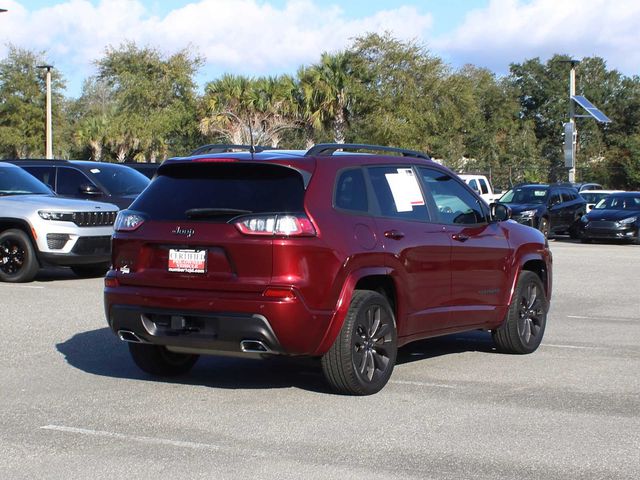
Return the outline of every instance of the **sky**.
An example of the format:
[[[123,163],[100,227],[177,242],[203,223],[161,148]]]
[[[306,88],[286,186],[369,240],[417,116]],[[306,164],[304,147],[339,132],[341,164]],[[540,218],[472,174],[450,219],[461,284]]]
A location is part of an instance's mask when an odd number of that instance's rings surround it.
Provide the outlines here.
[[[499,75],[508,74],[509,64],[537,57],[544,61],[557,52],[577,58],[600,55],[609,67],[629,76],[640,75],[640,0],[352,0],[348,1],[296,0],[0,0],[0,8],[8,10],[0,15],[0,59],[6,58],[9,44],[36,52],[44,52],[44,60],[62,73],[67,83],[66,96],[80,96],[83,80],[96,73],[95,61],[103,56],[107,47],[117,47],[126,41],[156,48],[167,56],[186,48],[205,59],[196,79],[201,86],[226,72],[250,76],[294,74],[300,66],[316,63],[323,52],[336,52],[349,47],[355,38],[370,32],[389,32],[397,39],[416,42],[441,58],[455,69],[469,63],[492,70]]]

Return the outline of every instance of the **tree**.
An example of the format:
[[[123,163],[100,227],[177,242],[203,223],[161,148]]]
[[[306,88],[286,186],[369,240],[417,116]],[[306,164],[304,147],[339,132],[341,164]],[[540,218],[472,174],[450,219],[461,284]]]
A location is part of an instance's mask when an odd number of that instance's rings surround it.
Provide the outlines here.
[[[0,62],[0,154],[6,157],[24,158],[30,156],[44,156],[45,146],[46,89],[44,73],[36,67],[46,63],[43,52],[36,53],[10,45],[7,58]],[[52,122],[55,131],[62,123],[61,106],[63,97],[60,92],[64,87],[64,80],[57,70],[53,68],[51,85],[52,95]],[[55,153],[60,151],[60,146],[54,142]]]
[[[313,137],[322,130],[330,130],[332,134],[334,143],[345,143],[349,117],[350,98],[349,89],[349,80],[351,73],[350,56],[343,52],[335,54],[323,53],[320,62],[309,67],[299,69],[298,75],[303,111],[304,123],[311,128],[307,129]]]
[[[151,48],[140,48],[130,41],[117,49],[108,48],[103,58],[97,61],[98,77],[88,84],[87,88],[98,85],[108,88],[105,96],[111,104],[109,108],[97,113],[98,116],[106,116],[106,123],[101,120],[92,121],[91,125],[108,124],[105,143],[118,162],[128,158],[153,161],[166,158],[169,154],[181,154],[193,147],[194,139],[198,138],[196,112],[197,102],[196,87],[193,78],[202,61],[185,49],[165,58],[158,50]],[[84,91],[83,97],[91,96],[91,91]],[[87,143],[92,140],[85,136]],[[80,132],[77,138],[84,137]],[[90,111],[89,115],[97,115]]]
[[[297,100],[297,86],[292,77],[285,75],[277,77],[260,78],[256,79],[227,74],[221,78],[207,84],[203,101],[203,112],[200,122],[200,131],[205,135],[223,139],[233,144],[256,144],[278,146],[284,132],[301,127]]]
[[[351,137],[356,141],[408,147],[438,155],[445,151],[450,139],[440,137],[441,130],[449,127],[439,119],[453,97],[444,88],[443,80],[448,73],[448,69],[439,58],[430,55],[428,51],[414,42],[402,42],[392,38],[388,33],[383,35],[371,34],[357,38],[347,53],[350,57],[351,73],[350,78],[351,106]]]

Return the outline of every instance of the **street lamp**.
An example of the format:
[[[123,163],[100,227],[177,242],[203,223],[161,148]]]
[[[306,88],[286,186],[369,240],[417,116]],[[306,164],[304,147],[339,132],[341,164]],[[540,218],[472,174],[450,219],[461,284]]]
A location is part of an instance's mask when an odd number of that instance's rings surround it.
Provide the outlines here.
[[[37,68],[46,69],[46,159],[53,159],[52,130],[51,107],[51,69],[54,67],[51,65],[38,65]]]

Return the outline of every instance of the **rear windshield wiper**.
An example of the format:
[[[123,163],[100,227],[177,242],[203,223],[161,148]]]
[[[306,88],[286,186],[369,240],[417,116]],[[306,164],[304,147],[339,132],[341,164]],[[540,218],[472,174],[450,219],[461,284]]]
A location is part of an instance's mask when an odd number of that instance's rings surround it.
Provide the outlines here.
[[[193,208],[185,211],[185,215],[189,218],[209,218],[221,216],[236,215],[249,214],[253,212],[249,210],[238,209],[224,208]]]

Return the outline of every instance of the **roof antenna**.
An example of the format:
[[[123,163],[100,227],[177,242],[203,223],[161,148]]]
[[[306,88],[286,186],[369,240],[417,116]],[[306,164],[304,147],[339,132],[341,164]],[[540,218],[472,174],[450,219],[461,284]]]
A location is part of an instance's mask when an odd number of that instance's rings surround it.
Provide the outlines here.
[[[250,135],[250,148],[251,158],[253,162],[255,160],[254,155],[256,150],[255,149],[254,141],[253,136],[251,125],[251,122],[248,122],[249,131]]]

